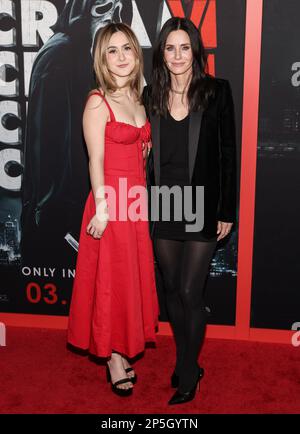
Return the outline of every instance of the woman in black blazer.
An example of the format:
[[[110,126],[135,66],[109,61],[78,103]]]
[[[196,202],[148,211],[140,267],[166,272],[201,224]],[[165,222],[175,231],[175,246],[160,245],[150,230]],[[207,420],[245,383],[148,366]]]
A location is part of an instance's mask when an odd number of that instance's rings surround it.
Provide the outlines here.
[[[168,404],[177,404],[189,401],[194,398],[197,385],[205,372],[198,364],[199,351],[204,337],[207,314],[203,298],[203,290],[209,267],[217,242],[228,235],[235,220],[236,206],[236,149],[234,108],[230,84],[227,80],[213,77],[206,73],[207,58],[199,31],[189,19],[173,17],[167,21],[160,32],[153,57],[152,85],[144,87],[143,100],[151,122],[152,134],[152,146],[147,161],[147,183],[151,191],[150,228],[158,265],[163,277],[166,294],[166,304],[176,343],[176,364],[171,379],[172,386],[178,388]],[[169,201],[167,196],[157,195],[162,186],[179,188],[182,194]],[[170,203],[170,218],[166,222],[162,212],[162,207]],[[191,232],[191,219],[184,214],[187,206],[194,217],[194,226]],[[205,188],[201,197],[201,186]],[[181,217],[178,222],[178,211]],[[189,188],[190,194],[185,193]]]

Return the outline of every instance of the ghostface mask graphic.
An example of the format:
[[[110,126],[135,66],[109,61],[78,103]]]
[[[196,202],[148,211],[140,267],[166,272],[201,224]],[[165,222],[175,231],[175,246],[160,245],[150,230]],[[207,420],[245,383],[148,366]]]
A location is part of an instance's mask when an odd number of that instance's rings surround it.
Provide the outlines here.
[[[99,29],[103,27],[107,24],[111,22],[122,22],[121,16],[122,4],[122,0],[96,0],[95,3],[91,9],[91,26],[92,46],[93,48],[95,37]]]

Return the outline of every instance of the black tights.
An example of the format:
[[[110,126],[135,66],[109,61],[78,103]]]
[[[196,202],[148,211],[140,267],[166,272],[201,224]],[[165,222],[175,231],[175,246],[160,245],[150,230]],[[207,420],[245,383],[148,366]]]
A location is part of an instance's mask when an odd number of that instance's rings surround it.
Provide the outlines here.
[[[183,392],[191,389],[194,385],[196,381],[199,367],[197,362],[200,349],[204,337],[207,318],[203,296],[204,287],[209,267],[217,242],[186,241],[159,239],[154,239],[154,246],[156,257],[158,261],[158,265],[163,277],[166,295],[166,304],[171,325],[173,330],[176,346],[176,364],[175,371],[179,377],[179,390]]]

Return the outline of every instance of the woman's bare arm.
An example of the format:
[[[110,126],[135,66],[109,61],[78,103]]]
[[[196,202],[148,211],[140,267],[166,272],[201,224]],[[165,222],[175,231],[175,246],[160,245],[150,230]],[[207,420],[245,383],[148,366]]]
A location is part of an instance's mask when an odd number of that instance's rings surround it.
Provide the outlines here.
[[[89,159],[89,170],[92,189],[96,207],[96,214],[89,224],[87,229],[90,234],[99,238],[102,234],[106,226],[105,222],[101,222],[96,218],[97,210],[103,201],[104,199],[104,187],[105,183],[104,174],[104,154],[105,150],[104,141],[106,124],[109,118],[109,112],[103,100],[97,95],[91,95],[86,104],[83,116],[83,128],[84,136],[87,147]]]

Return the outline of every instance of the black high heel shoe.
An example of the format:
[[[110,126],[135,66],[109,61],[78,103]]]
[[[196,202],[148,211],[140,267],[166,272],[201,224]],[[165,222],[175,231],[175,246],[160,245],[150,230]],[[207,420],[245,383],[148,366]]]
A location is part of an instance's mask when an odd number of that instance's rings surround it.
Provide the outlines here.
[[[198,385],[198,389],[200,392],[200,381],[202,377],[201,374],[201,370],[204,368],[199,368],[199,370],[197,380],[195,385],[190,391],[184,392],[180,392],[178,389],[169,401],[168,404],[171,405],[182,404],[190,401],[194,399],[197,387]]]
[[[179,384],[179,377],[176,373],[175,371],[174,371],[171,377],[171,387],[174,388],[178,388]],[[200,380],[204,375],[204,368],[201,367],[199,368],[201,372],[199,373],[200,377]]]
[[[106,374],[107,382],[110,382],[112,391],[119,396],[121,396],[123,397],[132,395],[133,389],[132,387],[127,389],[122,389],[116,386],[129,382],[133,382],[132,381],[131,379],[127,377],[119,380],[114,383],[112,383],[110,371],[108,366],[106,364]]]

